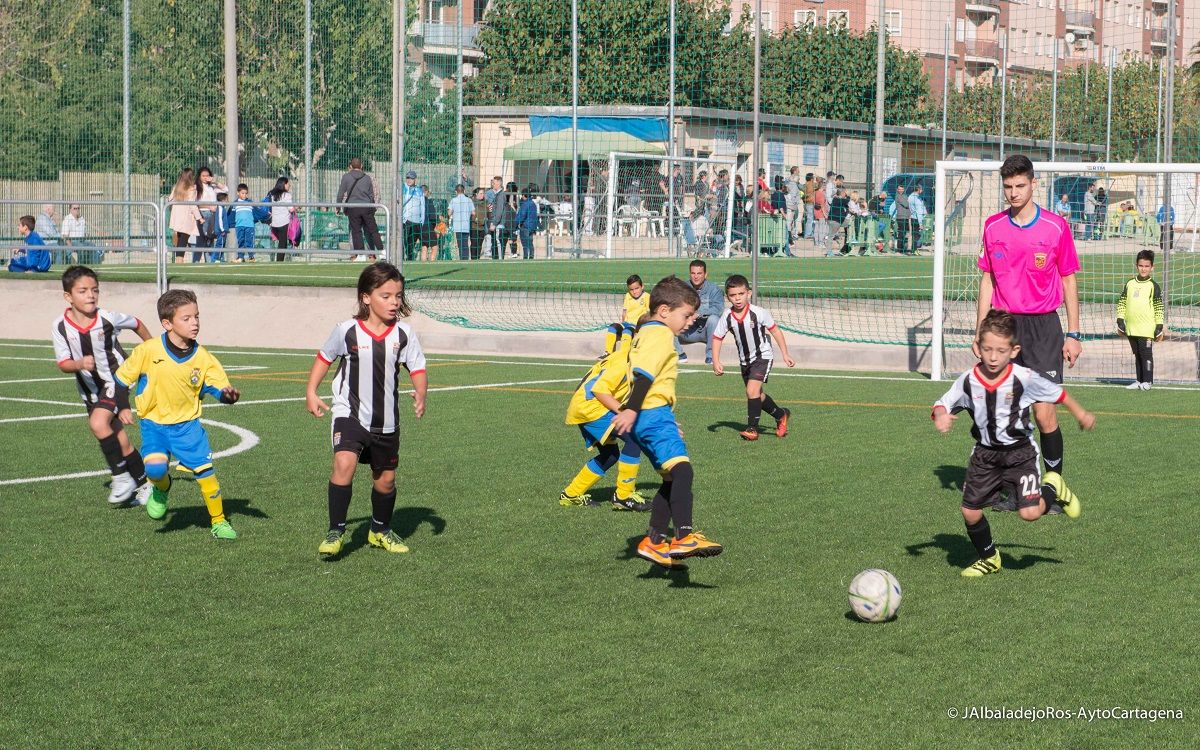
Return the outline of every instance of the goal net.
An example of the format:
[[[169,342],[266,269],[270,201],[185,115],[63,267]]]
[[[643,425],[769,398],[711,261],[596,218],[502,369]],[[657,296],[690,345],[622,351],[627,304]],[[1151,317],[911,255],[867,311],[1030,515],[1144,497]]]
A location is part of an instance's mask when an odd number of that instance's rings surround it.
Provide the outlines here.
[[[1113,164],[1069,162],[1035,163],[1035,200],[1043,210],[1058,213],[1069,220],[1082,269],[1077,273],[1083,353],[1076,366],[1065,373],[1068,378],[1120,382],[1133,380],[1134,362],[1128,341],[1116,332],[1116,305],[1125,282],[1135,275],[1136,256],[1142,249],[1155,251],[1154,278],[1163,289],[1167,338],[1155,346],[1155,380],[1195,383],[1200,379],[1197,351],[1200,340],[1200,211],[1197,207],[1200,164]],[[998,161],[938,161],[936,175],[938,200],[935,213],[931,373],[935,380],[961,372],[975,363],[971,345],[975,329],[980,272],[977,265],[985,219],[1003,209],[1004,201]],[[1066,330],[1065,306],[1058,310]]]

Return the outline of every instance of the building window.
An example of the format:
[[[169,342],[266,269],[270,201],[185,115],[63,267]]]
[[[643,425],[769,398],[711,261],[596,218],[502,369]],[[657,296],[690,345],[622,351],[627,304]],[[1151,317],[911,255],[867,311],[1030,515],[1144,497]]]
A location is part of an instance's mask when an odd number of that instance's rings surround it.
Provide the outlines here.
[[[848,30],[849,24],[849,10],[827,10],[827,26],[835,29]]]
[[[804,166],[819,166],[820,160],[820,144],[815,141],[804,141],[802,149],[802,161]]]
[[[887,10],[885,13],[886,34],[893,36],[898,37],[902,34],[902,12]]]
[[[798,28],[810,28],[817,26],[817,14],[815,10],[794,10],[793,25]]]
[[[965,35],[966,23],[965,19],[960,18],[956,20],[956,42],[965,42]]]
[[[759,19],[761,31],[770,34],[773,30],[773,15],[772,11],[763,11]]]

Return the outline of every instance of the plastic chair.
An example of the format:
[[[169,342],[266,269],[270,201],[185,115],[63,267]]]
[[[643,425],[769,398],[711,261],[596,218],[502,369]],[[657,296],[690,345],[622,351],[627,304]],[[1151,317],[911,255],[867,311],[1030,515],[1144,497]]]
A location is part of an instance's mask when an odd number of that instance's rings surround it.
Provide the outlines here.
[[[622,228],[628,228],[629,236],[638,237],[636,210],[631,206],[627,205],[622,205],[617,207],[614,218],[616,236],[621,236],[621,232]]]

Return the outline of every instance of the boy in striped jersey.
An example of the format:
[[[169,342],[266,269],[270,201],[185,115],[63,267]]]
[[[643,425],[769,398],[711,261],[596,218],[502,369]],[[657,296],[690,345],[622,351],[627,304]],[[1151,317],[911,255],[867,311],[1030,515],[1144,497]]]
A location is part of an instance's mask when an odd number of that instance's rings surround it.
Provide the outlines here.
[[[150,337],[148,330],[136,317],[99,308],[99,285],[96,273],[86,266],[70,266],[62,276],[63,296],[69,306],[53,324],[52,337],[58,367],[63,373],[74,374],[79,392],[87,408],[89,428],[98,441],[112,475],[108,503],[119,507],[134,497],[137,504],[144,505],[150,491],[141,456],[130,442],[122,426],[133,424],[127,388],[114,388],[112,398],[105,393],[113,382],[115,370],[127,359],[118,339],[121,330],[132,330],[144,341]]]
[[[960,411],[970,412],[973,423],[971,431],[976,443],[967,466],[961,510],[969,537],[981,558],[961,572],[964,577],[977,577],[998,572],[1003,565],[982,510],[1000,496],[1015,490],[1019,515],[1026,521],[1036,521],[1056,503],[1070,519],[1081,515],[1081,504],[1056,471],[1041,475],[1038,448],[1034,441],[1030,409],[1034,403],[1064,404],[1083,430],[1093,429],[1095,417],[1081,407],[1062,387],[1031,369],[1012,362],[1021,349],[1016,339],[1016,323],[1011,313],[992,309],[980,323],[975,348],[981,363],[961,376],[933,406],[931,417],[938,431],[947,433]]]
[[[1155,253],[1151,250],[1141,250],[1136,257],[1137,276],[1125,283],[1118,301],[1116,325],[1119,334],[1127,336],[1135,358],[1136,380],[1126,388],[1150,390],[1153,380],[1153,341],[1162,341],[1164,330],[1164,308],[1161,288],[1152,278]]]
[[[746,429],[739,433],[744,440],[753,441],[759,438],[759,420],[764,410],[777,420],[776,435],[781,438],[787,435],[790,411],[777,405],[763,390],[773,362],[772,337],[775,341],[785,364],[790,367],[796,365],[788,352],[784,337],[768,311],[751,303],[752,292],[745,276],[736,274],[729,277],[725,284],[725,293],[731,304],[731,309],[725,311],[719,320],[713,335],[713,373],[719,377],[725,372],[720,360],[720,352],[723,340],[728,333],[733,333],[747,395],[748,420]]]

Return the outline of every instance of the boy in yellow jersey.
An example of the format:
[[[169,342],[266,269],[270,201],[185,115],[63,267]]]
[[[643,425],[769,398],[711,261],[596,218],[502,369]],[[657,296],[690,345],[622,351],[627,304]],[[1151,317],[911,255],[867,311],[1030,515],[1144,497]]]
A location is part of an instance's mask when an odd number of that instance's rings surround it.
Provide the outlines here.
[[[610,353],[616,350],[622,342],[631,338],[639,322],[649,311],[650,296],[646,293],[642,279],[638,274],[633,274],[626,279],[627,291],[623,301],[621,323],[614,323],[609,326],[606,335],[605,352]]]
[[[194,293],[186,290],[171,290],[162,295],[157,302],[158,315],[166,332],[139,345],[118,369],[115,375],[117,383],[134,393],[142,436],[142,450],[147,475],[154,487],[146,506],[148,515],[155,520],[165,517],[171,480],[168,472],[170,456],[175,455],[181,466],[193,473],[209,511],[213,538],[231,540],[238,536],[224,515],[221,490],[213,469],[211,450],[207,434],[200,422],[201,400],[205,395],[216,397],[223,403],[234,404],[241,394],[232,387],[220,363],[195,341],[199,332],[198,302]]]
[[[1153,386],[1153,341],[1162,341],[1164,333],[1164,307],[1161,287],[1151,278],[1155,255],[1153,250],[1141,250],[1136,257],[1137,276],[1125,283],[1118,301],[1116,325],[1119,334],[1127,336],[1134,355],[1136,380],[1125,388],[1147,390]]]
[[[592,504],[587,492],[615,463],[618,467],[618,481],[612,504],[614,510],[649,511],[651,506],[635,489],[641,453],[637,443],[627,437],[620,449],[611,429],[612,420],[629,394],[631,381],[627,346],[613,352],[609,352],[592,366],[572,396],[566,415],[566,424],[579,426],[587,449],[596,448],[598,455],[587,463],[560,495],[560,506],[580,506]]]
[[[694,556],[713,556],[722,553],[722,546],[694,530],[692,524],[693,494],[693,470],[673,409],[676,398],[675,384],[678,374],[678,356],[675,350],[675,337],[693,321],[700,302],[699,296],[689,284],[671,275],[657,283],[650,294],[650,312],[635,333],[629,354],[633,381],[626,404],[612,420],[613,430],[619,436],[629,436],[641,447],[663,478],[663,484],[653,499],[648,534],[637,546],[638,555],[664,567],[670,567],[683,558]],[[674,537],[668,537],[669,527],[674,524]]]

